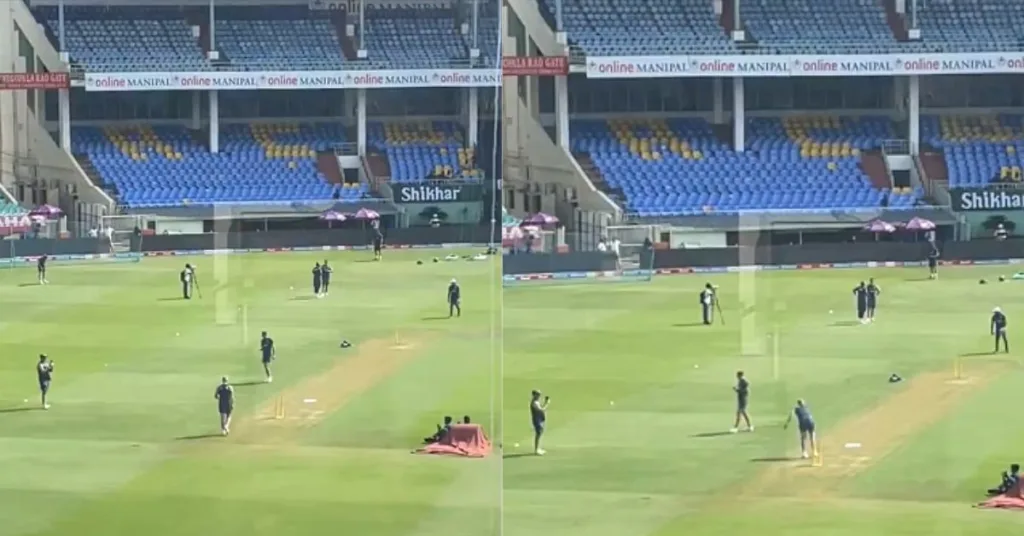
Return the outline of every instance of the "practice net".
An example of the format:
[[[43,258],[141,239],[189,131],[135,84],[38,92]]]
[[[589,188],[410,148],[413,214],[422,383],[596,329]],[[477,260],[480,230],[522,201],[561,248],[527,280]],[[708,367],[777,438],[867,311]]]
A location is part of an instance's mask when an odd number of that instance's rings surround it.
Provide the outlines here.
[[[505,250],[503,277],[503,287],[519,286],[629,282],[650,282],[655,272],[654,263],[656,252],[652,246],[654,241],[654,228],[650,226],[609,226],[602,235],[585,239],[556,232],[537,230],[530,239],[530,228],[522,228],[519,232],[507,228],[503,234],[503,243]],[[514,257],[539,253],[569,252],[567,251],[606,252],[608,257],[601,269],[591,270],[581,270],[559,265],[557,256],[551,265],[536,264],[528,257],[519,260]],[[528,249],[523,245],[527,239],[531,243]],[[568,243],[575,244],[573,248],[568,247]]]

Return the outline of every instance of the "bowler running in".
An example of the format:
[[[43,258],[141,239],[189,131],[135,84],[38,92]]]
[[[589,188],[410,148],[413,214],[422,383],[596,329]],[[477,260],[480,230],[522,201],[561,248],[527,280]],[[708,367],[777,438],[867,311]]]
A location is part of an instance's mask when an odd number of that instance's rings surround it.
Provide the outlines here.
[[[806,459],[809,458],[809,453],[817,453],[815,423],[810,411],[803,399],[798,399],[792,413],[788,417],[786,422],[782,428],[787,429],[795,416],[800,434],[800,442],[802,458]],[[808,442],[810,447],[810,451],[807,450]]]
[[[734,426],[730,430],[731,433],[738,433],[741,420],[745,423],[747,432],[754,432],[754,427],[751,422],[747,409],[749,400],[749,394],[750,386],[748,380],[746,379],[743,371],[737,371],[736,376],[736,384],[733,388],[737,398],[737,406]]]
[[[221,384],[215,389],[215,398],[218,404],[218,411],[220,418],[221,433],[225,436],[229,435],[234,398],[234,389],[229,383],[228,377],[222,377]]]
[[[272,383],[273,380],[271,368],[271,364],[276,358],[276,351],[273,339],[269,338],[268,333],[264,330],[261,334],[260,346],[261,360],[265,373],[265,383]]]
[[[542,393],[538,390],[533,390],[531,394],[530,412],[532,425],[534,430],[534,453],[539,456],[543,455],[547,452],[541,448],[541,439],[545,428],[546,420],[546,412],[550,402],[550,396],[544,396],[543,403],[541,400]]]
[[[316,263],[312,270],[312,284],[314,292],[314,296],[318,298],[321,297],[322,281],[322,273],[320,264]]]

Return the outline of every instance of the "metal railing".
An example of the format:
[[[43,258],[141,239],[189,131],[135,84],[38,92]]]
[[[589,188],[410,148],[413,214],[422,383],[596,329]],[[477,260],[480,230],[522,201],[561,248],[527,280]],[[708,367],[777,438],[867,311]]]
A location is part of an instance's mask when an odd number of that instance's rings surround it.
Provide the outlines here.
[[[891,139],[889,140],[884,140],[881,147],[884,155],[910,155],[910,145],[908,140],[900,139]]]

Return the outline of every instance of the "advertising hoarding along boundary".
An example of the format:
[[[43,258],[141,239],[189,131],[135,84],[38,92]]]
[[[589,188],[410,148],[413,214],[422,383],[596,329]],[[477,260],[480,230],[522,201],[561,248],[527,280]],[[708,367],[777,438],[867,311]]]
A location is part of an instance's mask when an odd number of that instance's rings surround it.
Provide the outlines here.
[[[150,72],[128,73],[87,73],[84,78],[85,90],[93,92],[203,90],[304,90],[327,89],[371,89],[437,87],[460,88],[483,87],[497,87],[501,82],[500,69],[489,68],[485,69],[443,69],[356,71],[285,71],[263,72]]]
[[[992,74],[1024,74],[1024,52],[1007,53],[911,54],[837,55],[744,55],[595,57],[587,57],[586,74],[588,78],[669,78],[692,77],[755,77],[884,76]]]

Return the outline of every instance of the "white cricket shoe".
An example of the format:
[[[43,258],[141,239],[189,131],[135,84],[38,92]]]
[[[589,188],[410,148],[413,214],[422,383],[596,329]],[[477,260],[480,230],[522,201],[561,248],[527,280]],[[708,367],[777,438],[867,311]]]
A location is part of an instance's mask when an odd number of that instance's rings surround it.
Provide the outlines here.
[[[748,427],[747,431],[750,432],[754,432],[754,428],[755,429],[753,425],[752,425]]]
[[[808,453],[805,451],[803,451],[801,457],[804,459],[808,459],[809,457]]]
[[[546,451],[543,449],[537,449],[534,453],[538,456],[542,456],[546,454]]]
[[[268,376],[265,381],[267,383],[271,383],[273,382],[273,378],[272,376]]]
[[[731,428],[729,432],[733,434],[737,433],[738,432],[738,428]]]

